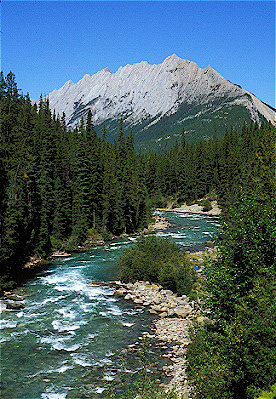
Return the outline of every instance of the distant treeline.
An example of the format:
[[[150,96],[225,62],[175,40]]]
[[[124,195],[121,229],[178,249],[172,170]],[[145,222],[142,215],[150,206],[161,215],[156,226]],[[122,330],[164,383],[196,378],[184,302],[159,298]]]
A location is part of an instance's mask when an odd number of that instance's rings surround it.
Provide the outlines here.
[[[213,190],[218,193],[221,204],[226,205],[232,203],[240,194],[241,187],[258,191],[271,198],[271,180],[273,176],[273,141],[274,127],[270,124],[244,126],[241,132],[234,131],[230,128],[221,141],[216,138],[201,141],[194,145],[188,145],[184,139],[163,155],[151,153],[137,154],[134,148],[132,134],[125,135],[122,120],[118,128],[118,138],[113,144],[105,140],[106,132],[103,127],[102,137],[98,137],[93,126],[92,114],[89,110],[85,120],[81,121],[80,126],[71,131],[66,128],[65,115],[56,115],[50,110],[48,101],[41,98],[39,104],[32,105],[29,96],[20,94],[13,73],[9,73],[5,78],[1,73],[0,84],[0,122],[1,130],[0,153],[0,202],[1,244],[0,253],[1,275],[7,280],[17,278],[25,261],[32,255],[47,256],[53,247],[73,249],[85,242],[89,230],[116,235],[123,233],[130,234],[147,226],[152,208],[171,196],[181,201],[197,200]]]

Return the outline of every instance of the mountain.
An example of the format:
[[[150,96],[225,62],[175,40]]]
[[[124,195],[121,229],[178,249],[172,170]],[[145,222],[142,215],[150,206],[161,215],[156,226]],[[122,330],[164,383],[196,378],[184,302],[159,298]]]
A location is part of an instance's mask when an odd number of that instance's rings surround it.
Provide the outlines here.
[[[210,66],[202,69],[194,62],[181,59],[175,54],[168,57],[160,64],[149,65],[146,61],[121,67],[114,73],[106,68],[91,76],[87,74],[79,82],[74,83],[70,80],[59,89],[53,91],[48,95],[50,107],[60,114],[65,113],[68,126],[73,128],[79,124],[81,117],[85,117],[89,109],[92,109],[94,123],[99,131],[104,124],[108,131],[108,139],[113,140],[116,136],[120,118],[123,119],[126,130],[132,129],[136,144],[142,148],[169,145],[179,137],[184,129],[188,141],[194,141],[201,137],[213,136],[215,129],[218,135],[225,131],[225,126],[231,125],[236,126],[245,122],[266,120],[275,121],[275,110],[238,85],[232,83],[224,78]]]

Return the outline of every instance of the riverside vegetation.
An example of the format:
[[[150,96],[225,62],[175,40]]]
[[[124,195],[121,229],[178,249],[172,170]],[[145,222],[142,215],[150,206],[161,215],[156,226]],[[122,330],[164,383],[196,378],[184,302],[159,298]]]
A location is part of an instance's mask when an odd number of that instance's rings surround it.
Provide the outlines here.
[[[112,145],[105,140],[106,130],[98,137],[93,126],[91,111],[74,131],[67,131],[65,123],[65,115],[59,116],[50,111],[48,102],[41,99],[38,107],[31,104],[30,97],[19,94],[14,75],[10,72],[6,77],[0,76],[0,117],[1,131],[0,154],[0,204],[1,242],[0,257],[2,290],[12,288],[14,280],[20,280],[24,263],[33,255],[44,257],[54,249],[73,250],[84,244],[93,228],[93,234],[112,235],[129,234],[147,227],[152,207],[163,207],[166,199],[170,198],[179,203],[196,201],[215,191],[222,210],[222,226],[218,254],[201,282],[199,302],[211,321],[202,325],[194,325],[187,354],[187,371],[194,399],[255,399],[264,390],[268,391],[276,379],[273,358],[275,351],[275,190],[275,127],[270,123],[244,125],[240,132],[228,126],[223,139],[218,139],[214,128],[214,137],[191,145],[186,143],[184,133],[181,141],[164,154],[136,154],[131,134],[125,136],[122,120],[118,130],[118,138]],[[136,277],[160,282],[176,291],[194,295],[194,275],[186,260],[166,243],[152,240],[149,244],[142,237],[133,249],[122,257],[122,277],[132,282]],[[152,398],[175,397],[157,388],[148,390],[145,383],[140,398]],[[142,246],[148,246],[149,252],[145,257],[152,267],[148,267],[138,257]],[[170,256],[165,256],[163,244]],[[203,204],[208,209],[209,203]]]

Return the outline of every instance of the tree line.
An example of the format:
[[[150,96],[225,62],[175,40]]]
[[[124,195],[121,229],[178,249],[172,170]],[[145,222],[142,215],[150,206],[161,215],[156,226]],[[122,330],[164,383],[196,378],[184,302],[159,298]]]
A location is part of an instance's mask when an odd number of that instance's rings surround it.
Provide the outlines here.
[[[174,146],[164,154],[159,155],[152,153],[146,154],[146,182],[148,191],[153,199],[160,199],[160,196],[174,198],[180,202],[192,202],[202,198],[212,191],[217,193],[218,200],[222,208],[226,209],[239,198],[241,190],[251,191],[271,199],[271,189],[274,180],[275,162],[275,127],[270,123],[256,124],[252,122],[250,126],[245,124],[240,132],[230,127],[226,129],[224,139],[218,139],[215,133],[213,138],[199,141],[195,144],[188,144],[185,140],[185,132],[183,132],[181,143]]]
[[[131,134],[125,135],[122,122],[118,128],[118,139],[113,143],[106,143],[104,130],[102,137],[98,137],[93,126],[92,113],[88,111],[87,116],[74,131],[67,130],[64,113],[61,117],[50,110],[48,101],[41,97],[38,105],[32,105],[28,95],[19,94],[14,74],[10,73],[5,77],[1,74],[0,87],[0,121],[1,129],[0,162],[1,195],[0,199],[1,247],[0,251],[1,273],[5,280],[17,278],[25,261],[32,255],[43,257],[50,253],[52,246],[62,245],[68,249],[74,249],[86,240],[88,229],[99,231],[107,231],[113,234],[132,233],[147,226],[149,211],[147,207],[143,160],[135,151]]]

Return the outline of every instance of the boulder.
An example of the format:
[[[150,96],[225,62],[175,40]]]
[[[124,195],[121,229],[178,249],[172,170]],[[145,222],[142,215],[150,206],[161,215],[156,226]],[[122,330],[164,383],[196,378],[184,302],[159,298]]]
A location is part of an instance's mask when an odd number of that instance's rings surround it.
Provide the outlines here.
[[[143,300],[138,298],[136,298],[132,301],[137,304],[142,304],[143,302]]]
[[[203,324],[207,322],[210,322],[210,319],[208,317],[204,316],[198,316],[196,319],[196,320],[199,324]]]
[[[114,295],[122,295],[120,296],[127,294],[127,291],[125,289],[121,288],[119,289],[114,292]]]
[[[152,304],[151,309],[156,311],[159,312],[160,312],[162,308],[160,305],[154,304],[156,305],[153,305]]]
[[[182,318],[186,318],[192,311],[192,307],[189,305],[186,305],[182,306],[178,306],[174,309],[174,313],[179,317]]]
[[[19,310],[24,308],[26,306],[23,303],[19,302],[7,302],[6,304],[6,308],[8,309],[15,310]]]

